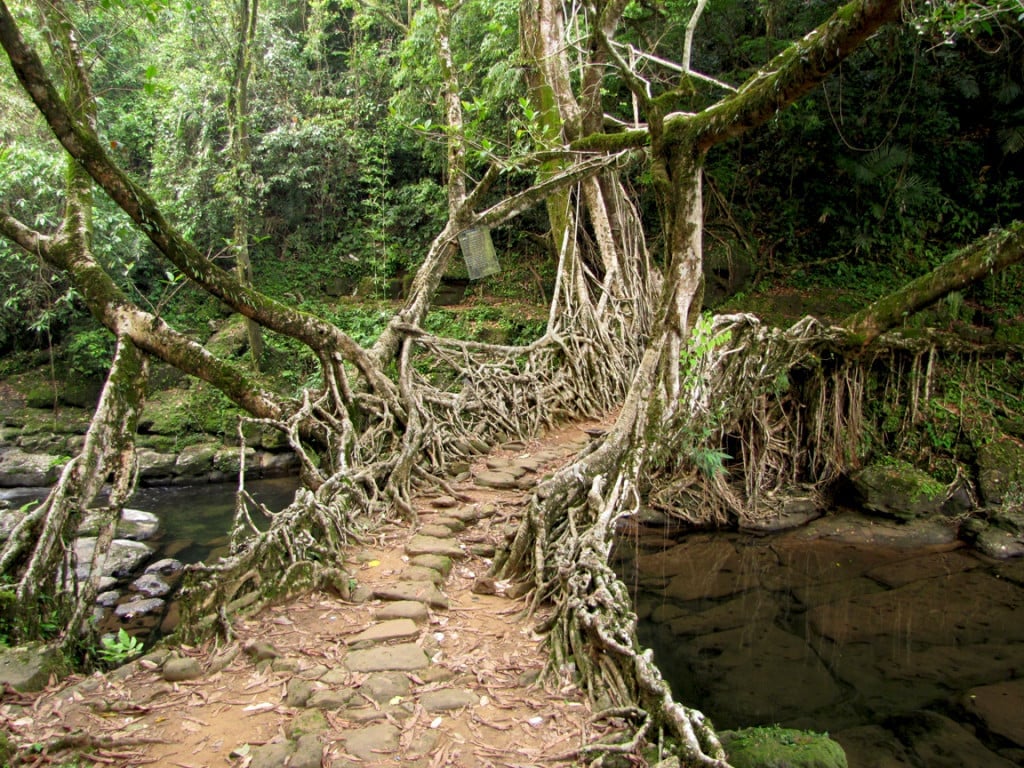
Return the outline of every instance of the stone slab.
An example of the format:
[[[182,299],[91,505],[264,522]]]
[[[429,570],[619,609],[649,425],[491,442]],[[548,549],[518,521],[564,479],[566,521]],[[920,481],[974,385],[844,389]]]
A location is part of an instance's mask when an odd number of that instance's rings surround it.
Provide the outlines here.
[[[375,619],[382,621],[397,619],[409,619],[415,622],[426,622],[430,616],[427,607],[423,602],[408,600],[399,600],[383,604],[374,614]]]
[[[515,489],[519,486],[517,485],[518,477],[510,473],[496,470],[487,470],[477,473],[474,477],[474,483],[480,486],[497,489]]]
[[[418,533],[422,536],[441,539],[447,539],[452,537],[453,532],[449,527],[437,524],[427,524],[420,527]]]
[[[412,638],[418,636],[420,629],[413,621],[407,618],[399,618],[378,623],[347,639],[349,645],[357,645],[369,643],[381,643],[395,640]]]
[[[448,608],[450,600],[431,582],[413,582],[409,581],[375,587],[373,593],[376,599],[392,601],[416,601],[437,608]]]
[[[388,753],[396,751],[399,746],[400,729],[389,723],[380,723],[350,732],[345,736],[345,751],[360,760],[371,761],[378,761],[387,757]]]
[[[420,535],[417,534],[411,537],[405,548],[406,554],[412,557],[425,554],[431,554],[445,556],[454,559],[464,559],[467,555],[458,543],[449,539],[444,539]]]
[[[968,710],[983,720],[989,731],[1004,737],[1019,747],[1024,747],[1024,679],[1018,679],[972,688],[965,699],[964,704]]]
[[[479,697],[468,689],[442,689],[426,692],[419,697],[420,703],[426,712],[431,713],[450,711],[479,704]]]
[[[452,565],[451,557],[437,555],[428,555],[418,555],[411,558],[409,562],[410,566],[423,567],[432,569],[442,574],[442,576],[447,577],[451,571]]]
[[[420,566],[409,566],[398,574],[398,579],[401,581],[430,582],[440,586],[445,580],[443,575],[438,571],[428,567]]]
[[[412,671],[426,668],[430,662],[423,649],[412,643],[406,643],[397,645],[376,647],[364,650],[355,650],[348,653],[345,659],[345,667],[354,672]]]

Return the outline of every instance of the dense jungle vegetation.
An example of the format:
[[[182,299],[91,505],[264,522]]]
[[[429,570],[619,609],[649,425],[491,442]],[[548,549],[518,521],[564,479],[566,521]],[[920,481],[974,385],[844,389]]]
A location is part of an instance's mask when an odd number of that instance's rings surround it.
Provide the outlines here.
[[[151,191],[182,229],[219,263],[232,264],[233,208],[247,210],[254,285],[275,297],[328,312],[358,339],[369,340],[386,318],[370,303],[345,300],[396,297],[403,276],[415,271],[446,215],[440,81],[428,12],[403,21],[383,7],[344,2],[263,2],[253,35],[249,99],[250,158],[240,164],[232,158],[228,105],[236,7],[229,3],[89,3],[79,26],[98,98],[100,134],[127,170]],[[911,26],[886,30],[842,65],[823,86],[748,136],[712,151],[706,169],[707,306],[717,309],[729,294],[770,293],[782,288],[836,291],[835,317],[938,265],[953,248],[1021,217],[1024,169],[1024,76],[1020,35],[942,40]],[[106,374],[113,341],[88,315],[66,277],[0,238],[0,276],[5,286],[0,312],[0,348],[6,375],[36,359],[28,352],[52,347],[61,369],[98,380]],[[526,97],[517,37],[517,4],[506,2],[466,3],[453,27],[475,160],[524,151],[538,118]],[[4,108],[0,123],[0,194],[8,208],[38,228],[56,227],[64,193],[63,157],[7,67],[0,74]],[[181,276],[162,266],[143,236],[106,200],[98,197],[94,218],[96,255],[137,299],[202,336],[221,312],[215,300],[184,285]],[[717,2],[703,21],[694,54],[697,67],[740,78],[833,7],[831,3],[773,3]],[[505,272],[469,290],[497,305],[506,296],[542,305],[554,279],[555,264],[546,221],[539,209],[494,233]],[[1019,273],[1001,276],[948,300],[943,310],[959,320],[986,306],[983,322],[1013,337],[1022,307]],[[624,14],[629,34],[642,41],[652,17],[685,16],[690,8],[631,3]],[[286,340],[271,338],[269,364],[298,381],[310,372]],[[649,179],[640,171],[630,179],[655,239],[659,226]],[[632,112],[630,94],[614,81],[606,85],[605,110],[626,119]],[[502,192],[524,186],[530,178],[511,165],[502,177]],[[514,331],[538,334],[537,322]],[[742,295],[728,305],[746,310]]]

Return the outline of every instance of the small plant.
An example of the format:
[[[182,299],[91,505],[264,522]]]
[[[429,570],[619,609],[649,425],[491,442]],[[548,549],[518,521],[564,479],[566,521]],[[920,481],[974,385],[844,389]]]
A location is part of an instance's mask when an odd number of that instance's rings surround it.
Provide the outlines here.
[[[110,665],[119,665],[140,654],[143,649],[143,643],[136,638],[128,634],[125,629],[121,628],[115,637],[107,636],[102,638],[101,643],[102,647],[98,649],[98,655],[101,660]]]

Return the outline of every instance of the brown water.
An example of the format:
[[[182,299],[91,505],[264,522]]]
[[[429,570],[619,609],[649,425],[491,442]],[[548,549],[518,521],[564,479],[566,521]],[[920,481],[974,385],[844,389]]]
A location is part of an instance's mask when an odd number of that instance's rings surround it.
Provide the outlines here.
[[[940,552],[851,545],[784,534],[762,538],[733,534],[694,534],[670,548],[652,552],[623,541],[618,550],[620,572],[633,591],[641,642],[654,650],[656,662],[679,700],[700,708],[721,729],[770,724],[832,732],[847,750],[851,766],[987,766],[1024,764],[1024,748],[1019,735],[1024,720],[1024,561],[994,563],[953,545]],[[994,727],[971,710],[975,696],[996,691],[978,688],[1020,680],[1004,703],[1021,727]],[[947,729],[947,722],[969,724],[963,735],[979,743],[964,748],[907,746],[902,731]]]

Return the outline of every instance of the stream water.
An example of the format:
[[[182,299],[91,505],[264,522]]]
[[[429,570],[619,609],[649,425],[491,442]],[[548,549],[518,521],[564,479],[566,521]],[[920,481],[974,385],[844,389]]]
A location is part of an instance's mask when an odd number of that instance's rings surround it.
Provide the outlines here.
[[[633,592],[641,642],[651,649],[677,699],[700,708],[722,729],[771,724],[838,734],[854,765],[986,766],[1024,764],[1024,747],[1018,734],[1024,726],[1024,617],[1024,561],[990,562],[957,545],[923,550],[853,546],[821,539],[810,540],[796,532],[763,538],[738,534],[696,534],[660,551],[637,549],[624,540],[617,549],[619,572]],[[1000,701],[1019,725],[1008,733],[967,734],[985,738],[985,745],[945,760],[914,757],[889,728],[912,714],[931,713],[944,723],[972,720],[971,704],[993,686],[1016,680],[1015,694]],[[894,742],[881,752],[864,753],[864,740],[889,738]]]

